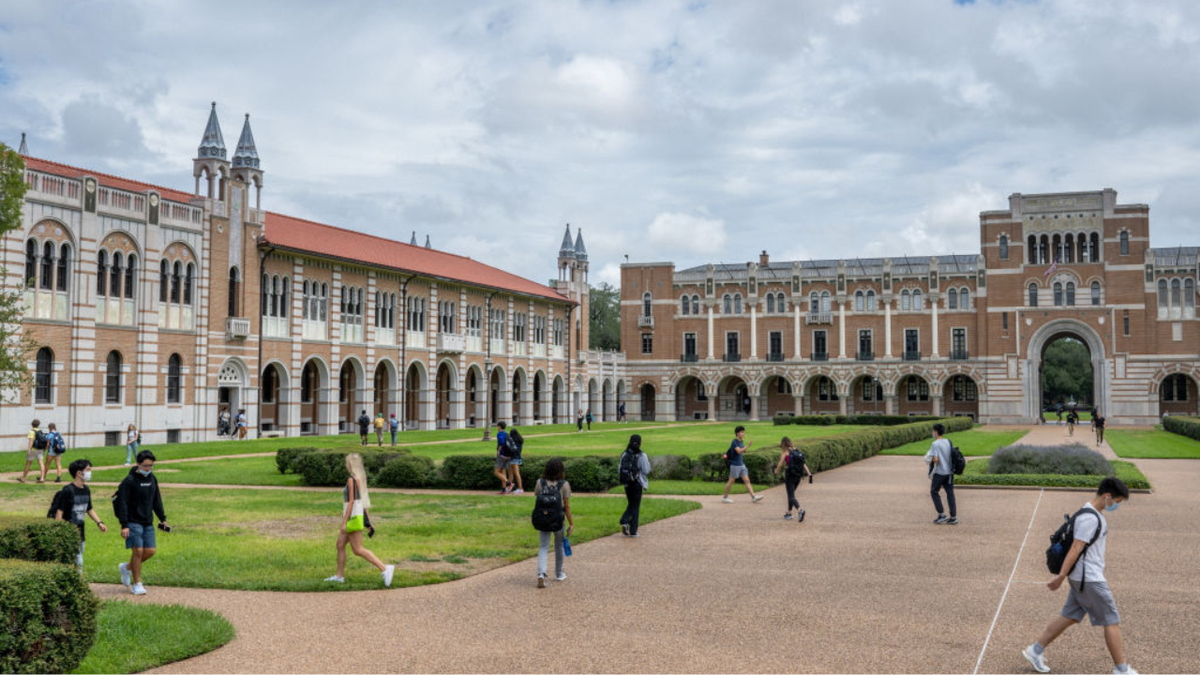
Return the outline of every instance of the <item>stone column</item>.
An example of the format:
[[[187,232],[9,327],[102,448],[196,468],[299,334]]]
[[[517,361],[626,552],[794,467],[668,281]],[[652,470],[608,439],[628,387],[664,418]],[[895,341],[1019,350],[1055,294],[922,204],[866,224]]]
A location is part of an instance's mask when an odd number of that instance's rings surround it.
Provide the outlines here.
[[[892,331],[891,308],[891,302],[890,298],[884,301],[885,319],[885,357],[889,358],[893,356],[892,348]]]
[[[938,359],[939,353],[939,316],[937,296],[931,295],[932,313],[932,349],[931,356]]]
[[[750,421],[759,421],[759,395],[750,395],[750,413],[749,411]]]
[[[890,416],[896,414],[896,395],[885,395],[885,414]]]
[[[839,395],[839,414],[844,416],[848,414],[848,403],[849,395]]]
[[[846,335],[845,328],[846,308],[847,302],[843,300],[839,302],[839,323],[838,327],[839,333],[839,351],[838,358],[846,358]]]
[[[709,392],[707,399],[708,416],[709,420],[717,420],[717,398],[714,390],[713,392]]]
[[[942,395],[937,395],[931,394],[932,412],[933,416],[940,416],[942,413]]]
[[[675,398],[673,393],[656,393],[656,421],[676,421]]]
[[[751,323],[750,338],[750,359],[757,359],[757,302],[753,300],[750,304]]]
[[[804,395],[793,395],[794,403],[794,409],[793,411],[794,415],[799,416],[803,415]]]
[[[714,360],[714,316],[713,307],[710,303],[707,307],[707,360]]]

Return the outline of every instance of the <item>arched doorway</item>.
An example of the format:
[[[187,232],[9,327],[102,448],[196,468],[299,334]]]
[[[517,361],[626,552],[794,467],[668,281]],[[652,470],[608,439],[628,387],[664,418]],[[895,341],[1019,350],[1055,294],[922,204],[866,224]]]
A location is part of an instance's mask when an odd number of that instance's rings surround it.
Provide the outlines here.
[[[386,419],[393,411],[392,393],[394,380],[393,371],[390,362],[382,361],[377,365],[374,375],[374,385],[373,389],[374,409],[371,415],[382,413]]]
[[[1028,422],[1035,422],[1040,419],[1044,408],[1053,402],[1046,399],[1047,394],[1070,391],[1086,400],[1075,400],[1081,409],[1085,406],[1100,408],[1105,416],[1111,419],[1120,415],[1119,411],[1111,410],[1109,389],[1105,380],[1106,374],[1104,345],[1102,339],[1089,325],[1074,319],[1056,319],[1045,324],[1032,334],[1029,340],[1025,373],[1025,417]],[[1087,366],[1078,366],[1091,371],[1080,376],[1083,388],[1078,381],[1070,389],[1052,387],[1047,391],[1047,384],[1054,385],[1055,371],[1062,356],[1058,353],[1059,349],[1051,350],[1052,345],[1065,339],[1063,351],[1077,355],[1081,353],[1081,347],[1087,351]],[[1049,383],[1043,381],[1047,365],[1051,366]],[[1076,357],[1071,357],[1067,362],[1074,363]]]
[[[505,381],[504,372],[498,367],[492,368],[489,389],[490,423],[494,424],[504,419],[507,415],[507,408],[503,407],[501,399],[505,392],[502,385]]]
[[[901,378],[897,385],[896,395],[897,399],[897,414],[906,416],[917,415],[929,415],[933,413],[932,391],[928,381],[916,374],[910,374]]]
[[[404,413],[404,424],[406,429],[416,429],[421,428],[423,422],[422,405],[425,401],[427,376],[423,364],[419,361],[415,361],[408,367],[405,378]]]
[[[214,420],[213,429],[218,427],[221,410],[226,410],[229,414],[231,433],[236,434],[236,420],[238,412],[246,407],[243,398],[243,390],[246,385],[247,377],[245,366],[238,359],[231,359],[223,363],[218,372],[217,382],[218,392],[218,405],[214,413]],[[253,426],[249,421],[247,426]]]
[[[527,385],[525,372],[520,368],[516,368],[513,373],[511,395],[511,421],[513,425],[523,424],[527,418],[527,394],[526,389]]]
[[[617,410],[620,411],[622,406],[624,406],[626,402],[626,386],[624,380],[618,380],[616,387],[616,398]],[[627,409],[625,413],[628,413]]]
[[[484,406],[484,391],[482,387],[482,376],[479,367],[473,365],[468,369],[466,381],[467,420],[468,426],[475,427],[480,425],[486,413]]]
[[[355,425],[361,409],[358,397],[358,373],[353,360],[348,360],[342,365],[339,375],[339,420],[341,433],[352,433],[356,431]]]
[[[613,397],[613,385],[611,379],[605,378],[602,385],[601,401],[599,421],[611,421],[615,416],[615,403]]]
[[[950,377],[946,382],[943,389],[943,399],[944,407],[942,414],[949,416],[967,416],[974,420],[978,420],[978,386],[975,380],[966,374],[957,374]]]
[[[688,375],[682,378],[675,386],[675,398],[676,420],[702,420],[708,418],[708,396],[703,382],[696,377]]]
[[[849,414],[880,415],[886,413],[886,404],[883,397],[883,388],[882,383],[874,374],[858,376],[851,382],[850,393],[847,409]]]
[[[790,414],[794,412],[794,402],[792,386],[786,377],[778,375],[767,376],[762,385],[760,400],[760,418],[770,418],[779,413],[785,413]]]
[[[1062,410],[1091,410],[1093,401],[1094,380],[1089,350],[1083,342],[1069,333],[1062,333],[1048,339],[1042,349],[1041,379],[1042,383],[1042,412],[1062,406]]]
[[[452,428],[453,408],[457,385],[457,377],[451,364],[446,360],[439,364],[436,376],[436,426],[440,429]]]
[[[717,387],[718,403],[717,418],[721,420],[746,420],[750,419],[751,404],[748,384],[738,376],[729,376],[720,381]]]
[[[553,423],[562,423],[566,422],[569,416],[564,410],[565,403],[564,384],[563,380],[561,376],[555,376],[553,381],[551,394],[552,400],[551,406],[553,418]]]
[[[1159,385],[1159,415],[1197,415],[1200,410],[1197,393],[1197,382],[1186,374],[1176,373],[1165,376]]]
[[[285,373],[279,364],[271,363],[264,368],[260,381],[260,426],[263,431],[276,431],[285,426],[284,418],[287,408],[285,398],[286,387],[284,383],[286,379]]]
[[[532,412],[534,423],[544,423],[547,417],[543,408],[543,404],[545,400],[543,393],[545,386],[545,376],[540,370],[535,373],[533,381],[532,396],[533,401]]]
[[[818,375],[809,379],[806,385],[805,397],[808,402],[808,409],[807,414],[838,414],[840,410],[840,401],[836,383],[826,375]]]
[[[320,429],[323,422],[320,403],[326,388],[325,372],[320,361],[314,358],[309,360],[302,369],[300,387],[300,434],[305,435],[315,435],[320,433]]]
[[[593,378],[588,380],[588,391],[587,404],[584,411],[586,414],[590,412],[595,420],[599,420],[601,416],[600,409],[600,397],[599,386],[597,380]]]
[[[656,389],[651,383],[645,383],[639,388],[641,401],[640,408],[641,420],[646,421],[651,421],[655,420]]]

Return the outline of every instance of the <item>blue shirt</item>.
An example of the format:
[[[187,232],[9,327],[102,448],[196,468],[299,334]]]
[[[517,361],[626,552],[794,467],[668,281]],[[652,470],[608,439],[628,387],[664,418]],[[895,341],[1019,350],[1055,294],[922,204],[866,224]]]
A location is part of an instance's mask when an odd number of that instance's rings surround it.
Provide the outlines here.
[[[501,456],[506,449],[508,435],[506,431],[500,430],[497,434],[496,438],[497,440],[497,454]]]
[[[727,454],[731,454],[731,466],[740,466],[744,465],[743,453],[736,451],[739,449],[744,449],[744,441],[735,438],[732,442]]]

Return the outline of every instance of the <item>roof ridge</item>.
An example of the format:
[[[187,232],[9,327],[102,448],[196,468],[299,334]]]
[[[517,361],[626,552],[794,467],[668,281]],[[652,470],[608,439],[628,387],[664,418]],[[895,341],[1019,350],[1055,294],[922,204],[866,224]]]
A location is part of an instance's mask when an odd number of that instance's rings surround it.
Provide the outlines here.
[[[56,166],[81,172],[82,174],[95,176],[99,178],[109,178],[145,186],[161,192],[169,192],[194,196],[184,190],[157,185],[138,180],[112,174],[97,171],[56,161],[30,155],[24,155],[23,159],[31,159]]]
[[[299,217],[272,211],[265,211],[267,214],[341,231],[390,243],[398,244],[423,251],[431,251],[436,253],[477,263],[487,265],[470,257],[434,248],[427,249],[423,246],[397,240],[370,233]],[[269,234],[266,241],[270,242]]]

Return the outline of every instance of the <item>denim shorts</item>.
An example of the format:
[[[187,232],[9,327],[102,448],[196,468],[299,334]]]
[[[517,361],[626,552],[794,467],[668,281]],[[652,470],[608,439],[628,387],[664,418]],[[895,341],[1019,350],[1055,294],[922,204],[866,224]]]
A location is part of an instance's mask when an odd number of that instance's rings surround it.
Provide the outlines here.
[[[126,549],[141,548],[147,548],[152,549],[156,548],[156,536],[154,525],[143,525],[135,523],[128,523],[129,535],[126,539]]]
[[[743,477],[748,477],[748,468],[744,465],[730,465],[729,470],[729,479],[737,479]]]
[[[507,466],[511,467],[512,466],[518,466],[522,465],[522,460],[518,457],[512,457],[514,458],[509,458],[507,462]]]

